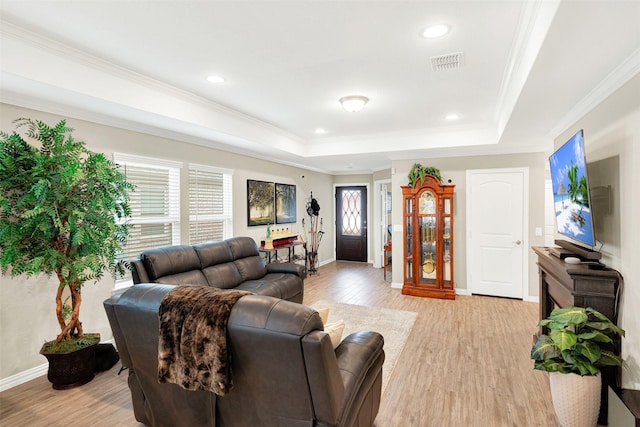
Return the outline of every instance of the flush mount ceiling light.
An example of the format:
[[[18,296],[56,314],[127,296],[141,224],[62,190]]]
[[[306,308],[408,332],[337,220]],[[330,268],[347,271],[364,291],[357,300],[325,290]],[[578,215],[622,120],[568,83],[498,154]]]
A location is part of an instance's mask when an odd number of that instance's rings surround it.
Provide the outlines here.
[[[443,36],[449,32],[450,27],[445,24],[438,24],[426,28],[422,33],[422,36],[429,39],[434,38],[438,38]]]
[[[339,100],[345,110],[351,112],[357,112],[363,109],[366,104],[368,103],[369,99],[364,96],[355,95],[353,96],[348,96],[344,97]]]
[[[445,120],[450,121],[455,121],[460,119],[460,118],[459,114],[455,113],[450,113],[445,116]]]
[[[215,75],[211,75],[207,77],[206,76],[206,80],[211,83],[222,83],[226,80],[223,77]]]

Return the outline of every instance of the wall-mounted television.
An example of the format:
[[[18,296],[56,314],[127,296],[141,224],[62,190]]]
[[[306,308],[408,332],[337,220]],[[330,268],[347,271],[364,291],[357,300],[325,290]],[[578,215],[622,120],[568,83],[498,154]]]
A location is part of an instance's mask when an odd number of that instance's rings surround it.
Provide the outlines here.
[[[549,157],[557,232],[591,248],[595,245],[595,234],[592,217],[589,183],[587,173],[585,150],[583,133],[581,129]]]

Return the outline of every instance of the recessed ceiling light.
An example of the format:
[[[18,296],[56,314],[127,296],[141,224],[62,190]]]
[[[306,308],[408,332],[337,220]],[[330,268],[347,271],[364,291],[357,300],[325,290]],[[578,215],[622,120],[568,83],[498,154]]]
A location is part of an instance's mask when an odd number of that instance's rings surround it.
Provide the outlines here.
[[[450,121],[454,121],[459,119],[460,117],[458,114],[454,113],[450,113],[445,116],[445,120]]]
[[[422,33],[422,36],[426,38],[438,38],[443,36],[449,32],[450,27],[445,24],[438,24],[426,28]]]
[[[211,83],[222,83],[226,80],[223,77],[215,75],[211,75],[207,77],[206,76],[206,80]]]
[[[315,130],[315,133],[318,134],[324,134],[326,133],[325,129],[319,128]]]

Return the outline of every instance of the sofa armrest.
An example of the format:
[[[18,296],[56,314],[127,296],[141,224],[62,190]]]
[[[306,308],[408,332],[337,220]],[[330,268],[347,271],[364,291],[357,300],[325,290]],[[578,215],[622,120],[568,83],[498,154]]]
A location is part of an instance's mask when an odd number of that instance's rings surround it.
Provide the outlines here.
[[[343,412],[343,403],[345,399],[345,392],[342,377],[336,361],[336,356],[329,335],[319,330],[308,333],[302,340],[310,391],[312,396],[315,415],[322,426],[335,426]]]
[[[369,331],[353,332],[343,340],[335,350],[338,366],[341,373],[344,385],[344,402],[340,419],[342,425],[351,425],[351,422],[360,410],[366,395],[370,394],[369,390],[374,387],[375,382],[379,388],[385,354],[383,349],[384,339],[380,333]],[[379,407],[380,400],[380,390],[375,398]],[[372,415],[371,423],[377,413],[377,407]]]
[[[107,315],[108,320],[110,324],[113,336],[122,366],[129,368],[132,366],[131,360],[128,349],[119,324],[119,321],[116,315],[114,307],[118,302],[122,294],[116,294],[104,301],[103,306]]]
[[[294,274],[298,276],[303,279],[307,278],[306,277],[306,270],[304,266],[294,263],[270,263],[266,265],[267,273],[285,273]]]
[[[303,340],[307,373],[315,413],[318,421],[317,425],[325,427],[334,426],[371,425],[377,413],[380,401],[380,390],[382,367],[384,360],[383,337],[375,332],[365,331],[353,333],[346,337],[334,351],[329,336],[321,331],[313,331],[305,336]],[[356,420],[370,418],[371,423],[357,424]]]
[[[141,259],[137,258],[131,261],[132,279],[134,284],[147,283],[151,282],[147,272]]]

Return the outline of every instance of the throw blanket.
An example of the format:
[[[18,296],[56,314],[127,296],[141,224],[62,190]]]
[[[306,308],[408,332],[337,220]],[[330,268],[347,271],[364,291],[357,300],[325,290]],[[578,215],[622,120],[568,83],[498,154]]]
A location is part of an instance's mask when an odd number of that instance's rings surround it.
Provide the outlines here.
[[[229,315],[233,306],[239,298],[252,292],[186,285],[177,287],[166,294],[159,307],[160,332],[158,354],[158,367],[159,383],[174,383],[188,390],[203,390],[212,392],[218,395],[225,395],[231,390],[232,386],[230,353],[227,348],[226,334]]]

